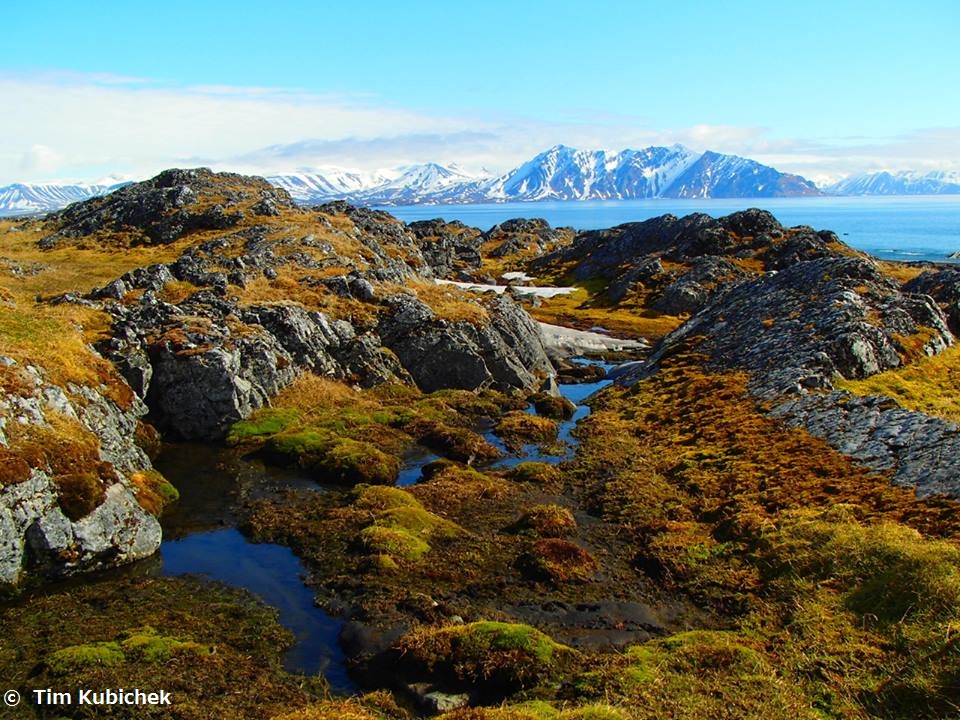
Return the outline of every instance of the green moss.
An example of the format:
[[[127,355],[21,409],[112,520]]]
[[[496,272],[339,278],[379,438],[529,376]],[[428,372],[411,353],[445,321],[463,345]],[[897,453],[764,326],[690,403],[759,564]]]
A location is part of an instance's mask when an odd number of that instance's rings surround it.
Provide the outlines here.
[[[515,482],[527,482],[544,487],[549,487],[558,484],[562,477],[561,472],[554,466],[547,463],[537,462],[524,462],[515,466],[507,473],[506,477]]]
[[[354,489],[355,499],[353,503],[354,508],[377,512],[404,507],[421,508],[422,506],[418,500],[408,492],[399,488],[379,485],[373,486],[361,484]]]
[[[304,431],[285,433],[271,436],[266,446],[269,455],[279,460],[293,462],[314,457],[326,452],[336,439],[333,435],[327,432],[319,432],[315,430],[304,430]]]
[[[362,543],[367,550],[378,555],[388,555],[396,561],[411,562],[416,562],[420,560],[430,551],[430,547],[425,541],[405,530],[375,525],[372,525],[361,530],[359,536]]]
[[[301,419],[300,413],[294,409],[282,408],[266,408],[256,412],[248,419],[237,422],[231,427],[227,437],[227,444],[233,446],[252,440],[259,439],[278,434],[290,427]]]
[[[557,720],[628,720],[630,716],[625,711],[609,705],[588,705],[562,712],[559,716]]]
[[[528,625],[486,621],[463,625],[419,629],[405,635],[396,645],[401,657],[429,673],[438,672],[455,676],[458,680],[472,684],[482,682],[514,688],[535,685],[555,676],[564,664],[576,655],[571,649],[557,643],[540,631]]]
[[[541,700],[532,700],[514,705],[509,705],[506,709],[516,712],[528,714],[532,720],[557,720],[561,713],[549,703]]]
[[[87,644],[70,646],[52,653],[47,659],[47,665],[51,674],[61,676],[91,667],[113,667],[125,662],[126,658],[118,642],[98,642]]]
[[[759,675],[770,671],[769,665],[760,653],[743,643],[743,638],[736,633],[727,631],[711,631],[699,630],[679,633],[656,642],[656,646],[663,649],[671,667],[679,671],[702,672],[718,672],[734,674],[740,678]],[[635,651],[631,656],[631,660],[643,663],[644,655]],[[648,655],[647,663],[651,662]]]
[[[125,638],[119,643],[126,656],[145,662],[162,662],[168,660],[171,656],[182,653],[205,654],[212,652],[212,648],[190,641],[182,641],[172,637],[160,635],[149,625],[138,629],[125,632]]]
[[[380,513],[374,523],[379,526],[403,530],[419,537],[430,539],[451,539],[463,534],[463,530],[457,525],[422,508],[406,506],[393,508]]]
[[[179,499],[179,492],[162,474],[153,469],[131,473],[130,480],[136,489],[136,499],[143,508],[155,516],[159,517],[167,506]]]
[[[351,484],[364,483],[389,485],[396,482],[401,464],[399,458],[385,453],[371,443],[347,439],[342,439],[328,449],[317,456],[310,463],[310,468],[321,480]]]

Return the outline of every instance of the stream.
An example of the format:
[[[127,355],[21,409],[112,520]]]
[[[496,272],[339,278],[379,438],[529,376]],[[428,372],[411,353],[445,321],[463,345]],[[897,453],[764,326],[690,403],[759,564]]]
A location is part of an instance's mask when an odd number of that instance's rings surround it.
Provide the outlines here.
[[[331,615],[315,605],[313,592],[303,583],[307,571],[293,551],[282,545],[250,542],[237,528],[236,509],[239,500],[291,488],[310,488],[318,492],[332,491],[293,469],[269,467],[256,460],[225,459],[225,453],[214,447],[175,443],[166,445],[154,465],[180,490],[180,499],[162,519],[165,539],[160,548],[161,574],[169,576],[196,575],[249,591],[277,610],[280,623],[294,634],[294,644],[284,653],[283,664],[288,671],[309,675],[323,674],[335,694],[351,694],[358,690],[348,674],[338,638],[345,621]],[[576,441],[571,434],[577,423],[591,413],[584,400],[611,382],[604,380],[579,384],[559,384],[560,393],[578,407],[570,420],[559,423],[558,437],[567,447],[560,455],[544,454],[537,445],[525,445],[519,453],[509,452],[502,440],[489,431],[483,436],[505,454],[486,469],[507,468],[528,461],[558,463],[574,456]],[[396,485],[408,486],[420,481],[423,466],[439,458],[428,450],[417,448],[407,455]],[[609,370],[613,364],[579,360]]]

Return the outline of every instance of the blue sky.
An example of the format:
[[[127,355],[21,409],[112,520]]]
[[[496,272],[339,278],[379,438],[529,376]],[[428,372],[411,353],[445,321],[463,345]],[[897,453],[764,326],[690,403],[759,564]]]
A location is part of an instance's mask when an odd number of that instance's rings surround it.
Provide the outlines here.
[[[960,25],[960,2],[660,2],[353,2],[105,2],[91,3],[30,1],[6,6],[0,54],[0,90],[15,108],[0,120],[0,182],[106,173],[135,174],[192,162],[265,171],[338,165],[371,169],[403,162],[433,160],[501,170],[553,143],[610,148],[681,142],[692,147],[745,154],[809,176],[833,177],[868,168],[960,168],[960,94],[956,90],[955,34]]]

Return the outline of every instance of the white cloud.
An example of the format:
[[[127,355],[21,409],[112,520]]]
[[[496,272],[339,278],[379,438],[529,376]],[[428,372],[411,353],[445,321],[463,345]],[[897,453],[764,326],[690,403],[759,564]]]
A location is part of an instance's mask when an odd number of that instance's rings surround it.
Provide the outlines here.
[[[701,124],[684,128],[655,128],[650,119],[602,113],[560,121],[511,117],[502,112],[481,118],[431,113],[386,104],[364,94],[328,95],[293,89],[227,86],[169,87],[140,78],[69,73],[15,74],[0,74],[0,97],[8,98],[7,111],[0,115],[0,185],[19,180],[90,179],[110,174],[142,179],[166,167],[206,165],[235,171],[265,173],[334,166],[371,170],[424,161],[457,162],[467,170],[504,171],[556,143],[577,147],[616,149],[680,143],[695,149],[739,154],[822,182],[856,172],[880,169],[960,169],[960,128],[931,128],[892,138],[779,138],[772,128]]]
[[[51,148],[45,145],[37,144],[32,146],[22,154],[20,162],[20,170],[27,175],[32,175],[56,172],[63,161],[62,156]]]
[[[453,133],[476,129],[476,123],[381,105],[359,97],[339,97],[263,88],[168,88],[120,78],[49,76],[32,77],[0,75],[0,97],[13,99],[0,118],[0,182],[43,179],[53,173],[63,175],[114,172],[142,175],[194,158],[228,159],[238,157],[259,146],[299,142],[304,138],[342,139],[347,137],[367,139],[409,133]],[[25,167],[22,160],[27,149],[37,146],[56,147],[60,155],[58,163]]]

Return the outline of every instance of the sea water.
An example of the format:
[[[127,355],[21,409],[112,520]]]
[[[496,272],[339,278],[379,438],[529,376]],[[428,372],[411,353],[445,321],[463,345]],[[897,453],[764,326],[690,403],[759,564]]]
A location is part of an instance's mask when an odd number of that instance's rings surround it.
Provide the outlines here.
[[[753,207],[770,210],[784,226],[807,225],[836,232],[845,243],[883,259],[946,261],[949,254],[960,251],[960,196],[946,196],[769,198],[672,200],[666,199],[604,201],[550,201],[519,203],[382,207],[405,222],[439,217],[464,223],[485,230],[509,218],[544,218],[554,226],[571,226],[578,230],[605,228],[628,222],[640,221],[668,213],[681,216],[700,211],[715,217]]]

